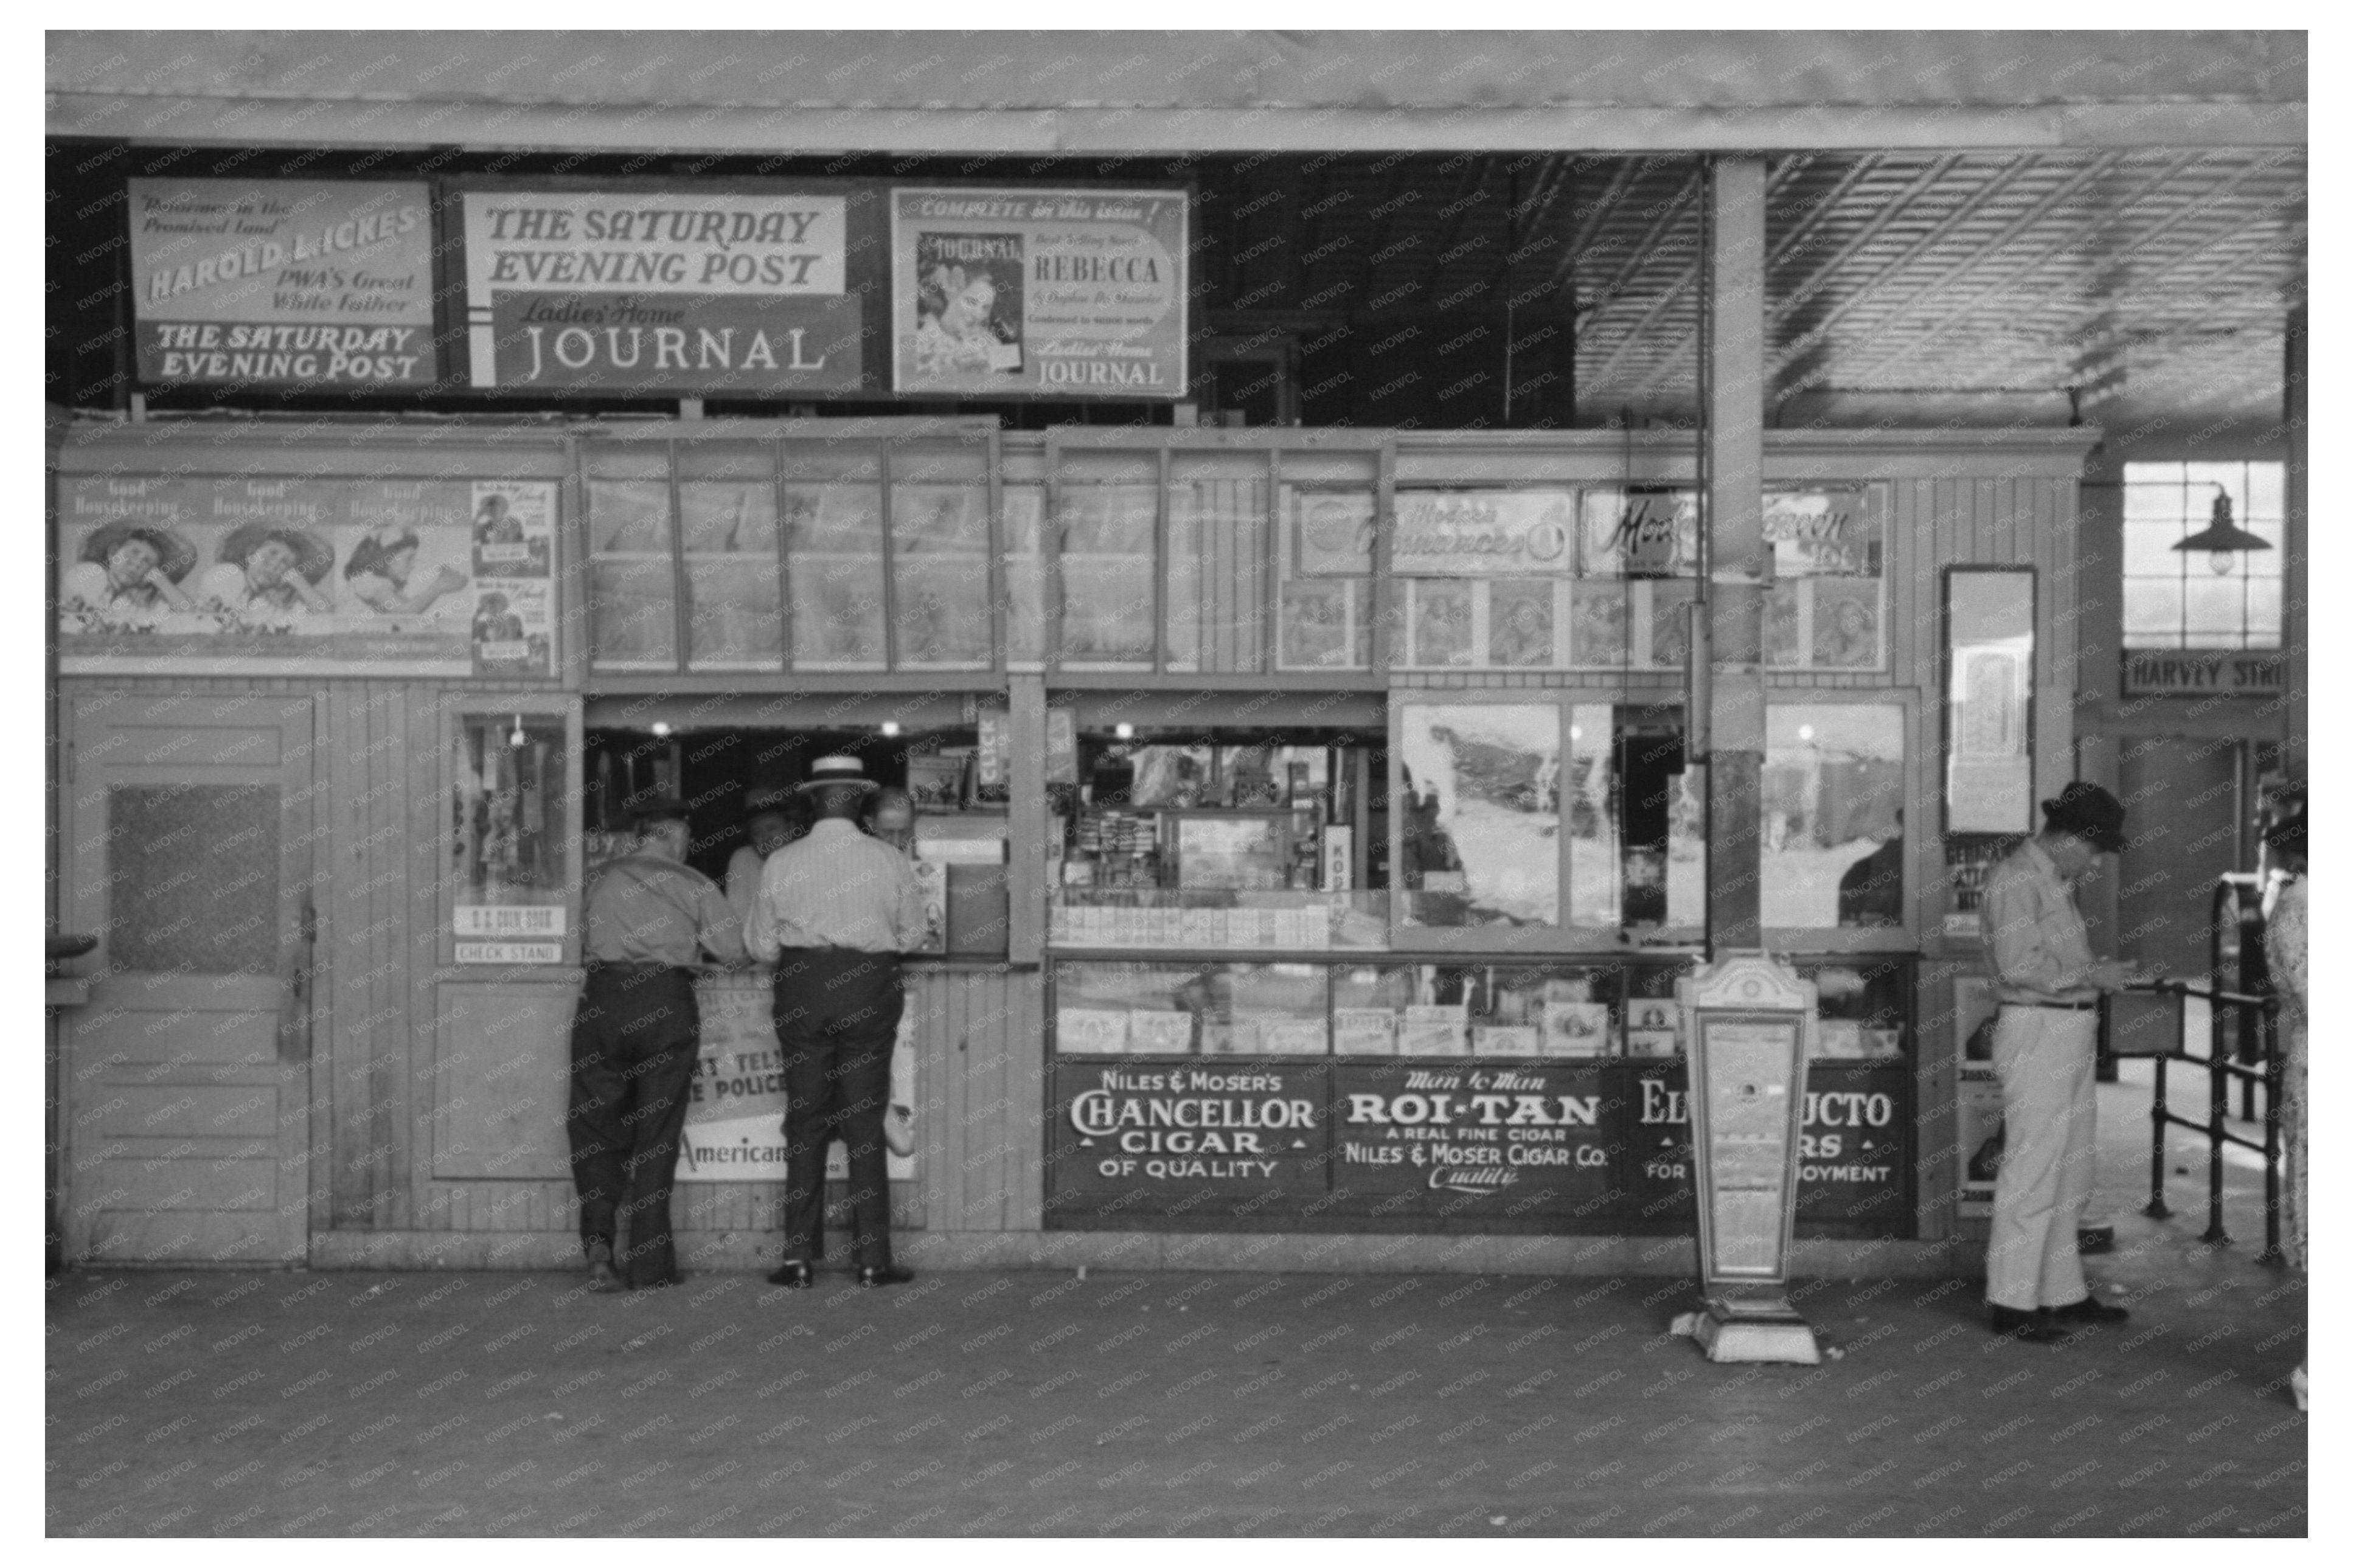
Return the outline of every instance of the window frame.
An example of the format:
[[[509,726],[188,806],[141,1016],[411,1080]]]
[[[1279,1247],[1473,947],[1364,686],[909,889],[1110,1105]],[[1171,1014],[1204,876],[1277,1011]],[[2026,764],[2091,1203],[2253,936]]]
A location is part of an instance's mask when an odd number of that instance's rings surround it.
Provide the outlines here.
[[[517,973],[541,978],[551,969],[578,966],[582,950],[584,809],[585,701],[578,694],[523,691],[498,694],[452,689],[443,695],[438,728],[438,753],[435,769],[437,828],[432,840],[436,850],[436,960],[444,978],[481,979]],[[567,915],[558,960],[512,963],[459,963],[456,952],[455,913],[459,886],[452,872],[459,847],[450,809],[457,789],[456,749],[469,719],[511,720],[516,717],[562,720],[570,766],[562,801],[562,841],[567,848],[563,905]]]

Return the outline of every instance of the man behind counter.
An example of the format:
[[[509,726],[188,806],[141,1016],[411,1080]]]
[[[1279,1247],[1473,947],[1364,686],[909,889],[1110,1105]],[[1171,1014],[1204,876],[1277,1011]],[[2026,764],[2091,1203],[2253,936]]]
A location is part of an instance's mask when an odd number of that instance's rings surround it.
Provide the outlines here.
[[[633,850],[599,868],[586,893],[585,942],[586,975],[572,1026],[568,1131],[590,1290],[601,1292],[670,1285],[678,1280],[670,1215],[672,1184],[699,1047],[699,1017],[691,968],[701,949],[723,963],[741,963],[746,957],[738,922],[715,883],[683,863],[691,837],[686,806],[677,800],[653,800],[632,809],[638,838]],[[629,1243],[616,1255],[617,1223],[628,1216]]]
[[[854,1262],[861,1286],[894,1285],[913,1277],[892,1264],[884,1123],[895,1031],[903,1005],[898,954],[919,947],[925,928],[923,900],[913,869],[903,854],[860,832],[855,822],[874,785],[854,756],[818,758],[802,790],[819,816],[808,836],[778,850],[766,860],[746,936],[754,957],[775,965],[775,1024],[786,1063],[787,1163],[782,1267],[768,1279],[790,1288],[809,1288],[822,1235],[825,1152],[830,1140],[840,1137],[848,1151]]]

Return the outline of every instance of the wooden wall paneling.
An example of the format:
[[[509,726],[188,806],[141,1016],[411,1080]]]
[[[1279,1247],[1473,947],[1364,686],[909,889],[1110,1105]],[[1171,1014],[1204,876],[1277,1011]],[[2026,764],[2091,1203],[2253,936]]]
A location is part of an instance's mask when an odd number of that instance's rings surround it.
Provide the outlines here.
[[[1003,1119],[1008,1183],[1006,1227],[1014,1230],[1036,1230],[1043,1226],[1044,1151],[1050,1130],[1046,1123],[1047,1079],[1042,971],[1033,969],[1010,971],[1003,978],[1004,1021],[997,1032],[1006,1045],[1007,1112]]]
[[[406,1010],[407,1069],[398,1074],[399,1087],[391,1102],[408,1176],[404,1187],[411,1214],[401,1228],[450,1230],[457,1194],[434,1184],[430,1158],[417,1158],[417,1144],[426,1135],[426,1091],[438,1064],[440,1005],[438,969],[440,913],[439,883],[444,851],[443,742],[442,712],[449,693],[442,688],[420,688],[410,715],[411,745],[406,749],[407,887],[405,899],[408,936],[406,947],[411,980]]]
[[[412,794],[417,790],[417,760],[434,752],[429,726],[422,732],[413,720],[413,689],[402,685],[384,686],[385,733],[372,773],[375,799],[366,816],[377,844],[370,858],[382,882],[371,902],[379,934],[369,945],[383,973],[372,1040],[378,1110],[373,1133],[385,1151],[385,1164],[379,1178],[381,1209],[405,1208],[412,1164],[412,1145],[402,1133],[408,1121],[410,1046],[409,1016],[425,998],[417,983],[430,974],[417,968],[406,926],[414,906],[409,896],[417,870],[406,854]],[[398,1214],[387,1214],[379,1224],[400,1224]]]
[[[332,827],[327,839],[334,870],[329,910],[322,910],[322,940],[318,954],[328,1006],[325,1051],[314,1050],[314,1088],[323,1075],[331,1111],[325,1216],[313,1206],[313,1226],[360,1227],[375,1223],[375,1181],[364,1155],[372,1142],[369,1019],[375,1008],[364,953],[370,904],[364,874],[364,806],[365,715],[346,687],[331,689],[323,721],[325,749],[321,770],[328,784],[324,820]]]

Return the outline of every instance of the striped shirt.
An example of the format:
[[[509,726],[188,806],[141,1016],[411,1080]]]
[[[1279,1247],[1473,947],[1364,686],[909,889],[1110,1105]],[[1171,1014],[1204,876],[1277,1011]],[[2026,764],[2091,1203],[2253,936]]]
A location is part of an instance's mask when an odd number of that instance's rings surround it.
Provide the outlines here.
[[[2003,1001],[2017,1004],[2090,1001],[2099,994],[2091,974],[2095,963],[2084,923],[2071,889],[2044,849],[2031,838],[1996,866],[1988,879],[1982,910],[1982,942]]]
[[[776,851],[766,860],[747,931],[747,942],[755,959],[772,963],[784,949],[834,947],[871,952],[905,952],[920,946],[926,929],[922,894],[908,858],[840,818],[821,819],[807,837]]]
[[[585,951],[590,961],[610,963],[652,963],[683,967],[694,963],[702,948],[724,963],[744,963],[746,958],[739,922],[716,884],[693,868],[659,855],[634,853],[608,862],[596,875],[587,893]]]

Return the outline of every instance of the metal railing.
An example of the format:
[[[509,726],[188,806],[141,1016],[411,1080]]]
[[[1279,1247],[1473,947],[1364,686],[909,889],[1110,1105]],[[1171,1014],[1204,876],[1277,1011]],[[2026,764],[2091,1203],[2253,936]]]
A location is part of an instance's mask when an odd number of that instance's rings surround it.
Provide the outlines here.
[[[2167,1127],[2175,1125],[2204,1135],[2208,1142],[2208,1224],[2200,1239],[2211,1247],[2230,1244],[2224,1226],[2223,1150],[2228,1144],[2260,1153],[2263,1161],[2263,1216],[2265,1245],[2258,1261],[2270,1262],[2280,1258],[2281,1067],[2276,1043],[2276,1002],[2271,997],[2165,980],[2140,989],[2176,998],[2177,1021],[2172,1049],[2154,1056],[2150,1199],[2143,1213],[2152,1218],[2172,1217],[2164,1195]],[[2168,1101],[2168,1062],[2179,1059],[2207,1073],[2207,1114],[2202,1122],[2174,1113]],[[2230,1130],[2228,1088],[2234,1079],[2242,1084],[2250,1099],[2257,1084],[2263,1088],[2263,1137],[2259,1142]],[[2188,1002],[2196,997],[2209,1006],[2207,1054],[2201,1058],[2189,1052]],[[2261,1041],[2258,1061],[2252,1067],[2233,1058],[2242,1025],[2251,1025]]]

